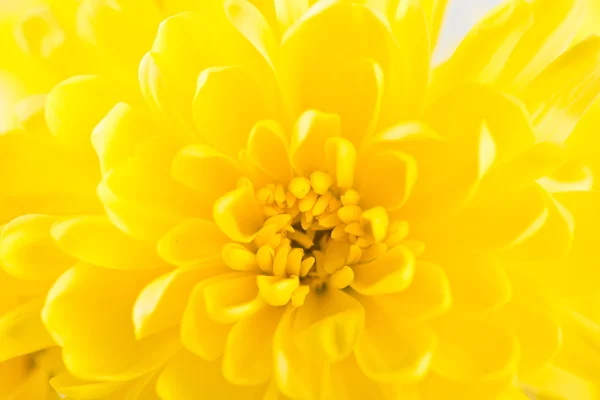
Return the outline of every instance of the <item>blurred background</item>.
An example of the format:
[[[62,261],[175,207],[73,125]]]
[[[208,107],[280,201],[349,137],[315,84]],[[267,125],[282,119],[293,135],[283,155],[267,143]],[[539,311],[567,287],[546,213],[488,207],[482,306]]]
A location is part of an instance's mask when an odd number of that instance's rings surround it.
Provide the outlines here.
[[[435,56],[435,61],[441,61],[450,56],[455,48],[463,37],[477,20],[481,18],[485,13],[495,6],[501,3],[503,0],[449,0],[450,4],[446,15],[445,22]]]

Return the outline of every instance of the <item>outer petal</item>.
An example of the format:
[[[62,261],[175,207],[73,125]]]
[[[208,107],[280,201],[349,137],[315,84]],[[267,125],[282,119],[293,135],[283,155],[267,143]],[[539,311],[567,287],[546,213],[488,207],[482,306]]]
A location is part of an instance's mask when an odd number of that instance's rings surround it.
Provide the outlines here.
[[[51,280],[57,277],[76,262],[75,260],[66,254],[59,248],[50,235],[51,227],[59,218],[42,215],[25,215],[12,221],[4,227],[0,235],[0,260],[6,272],[20,279],[33,280]]]
[[[11,358],[35,352],[52,346],[55,344],[43,325],[39,314],[43,304],[43,298],[37,298],[19,306],[16,308],[0,316],[0,343],[2,343],[0,350],[0,363]]]
[[[133,320],[137,339],[142,339],[155,333],[163,331],[179,324],[182,318],[194,285],[203,280],[229,271],[226,267],[215,262],[189,268],[180,268],[156,278],[142,290],[137,298],[133,307]]]
[[[364,373],[370,378],[380,382],[393,383],[403,383],[416,381],[424,376],[428,370],[436,343],[436,338],[432,331],[423,324],[414,321],[399,319],[394,314],[390,314],[372,299],[361,296],[359,300],[365,309],[365,330],[357,344],[355,351],[355,356],[358,364]]]
[[[98,76],[88,75],[90,76],[79,76],[71,78],[54,87],[48,96],[46,107],[46,120],[51,131],[61,142],[71,145],[81,146],[85,149],[89,148],[91,134],[94,127],[118,102],[126,99],[118,86]],[[72,112],[76,109],[80,112]]]
[[[253,128],[248,139],[248,155],[256,166],[263,172],[272,177],[275,181],[287,184],[293,176],[293,172],[290,163],[288,138],[282,126],[274,121],[259,121]]]
[[[57,222],[52,225],[50,233],[60,249],[74,258],[87,263],[107,268],[126,269],[138,269],[153,268],[164,265],[164,261],[159,258],[154,246],[146,242],[135,240],[114,226],[106,216],[89,216],[74,218]]]
[[[500,74],[507,60],[523,35],[533,22],[529,3],[523,0],[512,0],[502,4],[492,11],[474,27],[469,32],[450,59],[435,70],[430,95],[433,100],[451,88],[467,82],[494,83]]]
[[[228,242],[227,238],[214,222],[202,219],[187,219],[176,226],[164,235],[157,243],[158,252],[163,259],[172,264],[182,266],[194,264],[204,259],[211,258],[220,255],[222,247]]]
[[[452,302],[452,295],[450,289],[450,285],[443,269],[435,264],[417,260],[415,267],[414,275],[408,288],[401,292],[394,294],[374,297],[374,300],[387,310],[388,314],[392,314],[419,320],[428,319],[435,317],[445,312],[450,306]]]
[[[563,143],[568,137],[580,118],[595,100],[600,89],[600,38],[593,36],[576,45],[556,60],[541,74],[527,86],[523,92],[522,97],[533,117],[533,122],[538,140],[546,140]]]
[[[196,88],[196,93],[193,101],[192,112],[195,125],[203,138],[218,150],[229,156],[236,157],[239,151],[246,147],[247,140],[255,123],[264,119],[273,119],[276,115],[276,105],[273,97],[263,92],[264,85],[253,77],[250,72],[239,66],[231,67],[213,67],[205,70],[199,75]]]
[[[167,19],[161,23],[151,52],[146,57],[146,62],[141,64],[140,75],[142,92],[151,106],[168,118],[177,121],[186,129],[193,127],[189,105],[192,101],[196,80],[201,71],[211,66],[242,65],[253,69],[255,79],[270,75],[268,62],[264,57],[270,53],[273,45],[272,35],[266,22],[255,7],[243,0],[231,0],[224,2],[205,2],[200,5],[199,13],[183,13]]]
[[[568,48],[576,34],[576,28],[580,23],[583,11],[582,2],[578,0],[537,0],[530,3],[534,21],[534,23],[521,38],[507,62],[497,83],[498,87],[513,92],[521,90],[542,71],[548,65]]]
[[[206,361],[193,354],[183,350],[173,358],[159,376],[157,384],[157,392],[161,399],[168,400],[194,400],[199,398],[208,398],[218,400],[237,399],[260,400],[265,391],[264,387],[250,387],[230,384],[223,378],[219,361]]]
[[[254,315],[240,321],[232,329],[228,337],[223,358],[223,375],[230,383],[238,385],[256,385],[267,382],[271,375],[273,359],[273,337],[284,310],[283,308],[267,307]]]
[[[179,346],[173,331],[151,336],[138,342],[135,337],[131,313],[135,299],[139,292],[160,271],[127,271],[103,269],[82,264],[74,267],[61,276],[49,293],[42,314],[43,321],[54,338],[62,347],[64,361],[68,369],[77,377],[88,380],[102,380],[115,381],[128,380],[142,375],[158,367],[176,352]]]
[[[360,303],[345,293],[337,290],[328,290],[324,295],[318,295],[312,292],[308,295],[302,307],[298,309],[293,327],[295,343],[305,354],[320,360],[335,361],[343,359],[351,353],[363,330],[364,324],[364,311]]]
[[[414,275],[415,263],[415,258],[413,254],[407,247],[400,246],[391,249],[376,259],[366,264],[358,264],[353,267],[354,275],[354,279],[351,285],[353,289],[362,294],[371,296],[376,295],[383,295],[397,293],[402,291],[409,287]]]

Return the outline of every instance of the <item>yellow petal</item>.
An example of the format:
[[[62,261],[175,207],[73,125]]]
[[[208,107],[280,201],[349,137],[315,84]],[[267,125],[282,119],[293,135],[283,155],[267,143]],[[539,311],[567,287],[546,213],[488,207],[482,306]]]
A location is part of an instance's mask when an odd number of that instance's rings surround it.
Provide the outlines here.
[[[545,200],[548,212],[548,216],[543,226],[533,234],[510,249],[506,253],[507,257],[526,259],[534,259],[551,260],[560,259],[569,254],[572,247],[574,236],[574,229],[575,221],[568,209],[550,195],[546,194]]]
[[[94,50],[100,54],[103,61],[110,65],[109,71],[120,78],[136,84],[136,73],[139,61],[145,52],[151,45],[161,18],[158,7],[151,1],[144,1],[133,4],[126,1],[84,0],[78,9],[77,18],[77,32],[84,41],[94,46]],[[121,37],[117,32],[127,30],[131,32],[127,37]]]
[[[155,126],[138,111],[131,106],[125,103],[117,103],[98,124],[94,129],[91,137],[92,143],[100,161],[102,172],[106,173],[116,166],[124,160],[134,155],[136,146],[140,140],[150,135],[157,130]]]
[[[72,257],[87,263],[107,268],[126,269],[138,269],[153,268],[164,265],[164,261],[159,258],[155,248],[152,244],[133,239],[114,226],[106,216],[89,216],[69,219],[57,222],[52,225],[50,233],[60,249]]]
[[[190,294],[197,283],[205,279],[228,272],[226,266],[218,266],[213,264],[198,266],[191,268],[180,268],[156,278],[142,290],[137,298],[133,307],[133,319],[136,337],[142,339],[150,335],[170,328],[179,324],[184,313]]]
[[[16,278],[6,273],[3,269],[4,267],[0,266],[0,292],[5,296],[22,296],[41,295],[46,292],[51,284],[49,281],[28,281]]]
[[[154,170],[148,162],[137,156],[124,161],[105,175],[98,187],[98,195],[105,207],[108,215],[112,222],[120,229],[137,239],[154,241],[184,219],[192,217],[209,217],[211,203],[210,200],[174,180],[166,170]],[[147,179],[150,173],[153,179]]]
[[[175,179],[191,188],[208,195],[221,195],[230,190],[234,189],[238,180],[241,176],[239,169],[235,162],[221,154],[209,146],[202,144],[193,144],[184,148],[176,155],[171,168],[171,173]]]
[[[353,267],[355,277],[351,287],[360,293],[369,296],[391,294],[400,292],[408,288],[414,276],[415,264],[415,257],[409,249],[403,246],[399,246],[391,249],[371,262],[364,264],[358,264]]]
[[[257,385],[268,381],[271,374],[273,359],[272,347],[274,334],[283,313],[283,308],[266,307],[254,315],[240,321],[232,329],[228,337],[223,358],[223,376],[231,383],[237,385]]]
[[[238,243],[228,243],[222,247],[221,256],[225,264],[230,268],[237,271],[243,272],[258,271],[259,266],[257,259],[257,254],[246,247]]]
[[[600,38],[593,36],[573,47],[557,59],[526,87],[521,96],[532,116],[537,139],[561,143],[565,141],[581,117],[595,100],[600,89]]]
[[[290,164],[287,137],[281,125],[274,121],[259,121],[253,127],[248,140],[248,154],[251,160],[266,174],[270,176],[276,181],[283,184],[287,184],[293,176],[293,172]]]
[[[220,280],[229,279],[230,275],[221,275],[206,280],[195,286],[190,297],[182,318],[181,329],[181,340],[185,348],[194,353],[207,360],[215,360],[223,354],[228,334],[233,327],[233,323],[222,324],[215,321],[208,313],[206,305],[205,292],[207,286]]]
[[[583,400],[594,400],[598,395],[598,389],[596,384],[588,380],[582,378],[564,369],[559,368],[553,365],[548,365],[538,372],[523,379],[523,384],[527,386],[529,394],[542,398],[568,398],[570,397]]]
[[[526,240],[540,231],[548,220],[550,214],[548,196],[538,185],[530,185],[520,192],[507,194],[501,199],[492,200],[479,207],[473,207],[465,212],[460,218],[462,225],[458,229],[471,244],[477,247],[503,249],[513,247]],[[485,230],[488,234],[481,236],[480,231]],[[510,225],[507,221],[511,221]]]
[[[432,85],[430,89],[430,95],[433,100],[448,90],[467,82],[479,82],[487,84],[493,84],[499,76],[507,60],[523,35],[531,25],[533,20],[529,3],[523,0],[512,0],[503,3],[497,7],[475,25],[462,41],[450,59],[441,65],[434,71]]]
[[[405,61],[400,70],[402,85],[398,94],[393,95],[401,100],[393,106],[402,117],[412,118],[420,116],[425,100],[426,92],[429,81],[431,51],[436,39],[436,34],[428,24],[424,1],[416,0],[394,2],[398,4],[392,22],[392,30]]]
[[[303,16],[305,12],[309,9],[309,0],[275,0],[274,2],[277,18],[278,21],[283,31],[284,31],[291,26]]]
[[[14,131],[0,135],[0,184],[2,188],[0,196],[0,218],[3,223],[24,214],[35,213],[58,215],[71,215],[75,213],[100,213],[101,206],[95,197],[94,187],[97,182],[96,172],[90,170],[90,159],[82,161],[80,153],[70,151],[50,140],[45,140],[23,132]]]
[[[364,373],[370,378],[380,382],[393,383],[403,383],[417,381],[427,373],[436,344],[436,338],[432,331],[423,324],[410,320],[405,320],[387,312],[371,298],[361,296],[357,298],[365,309],[365,330],[357,344],[355,351],[356,360]]]
[[[158,367],[174,354],[179,347],[175,331],[168,331],[154,335],[138,341],[135,336],[132,318],[132,309],[139,291],[155,277],[164,272],[164,269],[144,271],[113,270],[79,264],[66,272],[58,279],[48,294],[42,313],[42,318],[48,330],[56,341],[61,345],[63,358],[66,366],[76,377],[87,380],[96,380],[119,381],[132,379],[142,375]]]
[[[227,238],[213,221],[198,219],[187,219],[176,226],[164,235],[157,243],[157,249],[160,256],[169,263],[182,266],[194,264],[203,259],[214,257],[220,255],[221,249],[227,242]]]
[[[293,309],[286,312],[282,318],[275,332],[273,343],[273,351],[274,359],[273,370],[274,378],[283,394],[293,398],[303,398],[324,400],[326,391],[326,380],[328,377],[329,367],[321,360],[314,360],[305,356],[313,353],[304,353],[301,349],[296,346],[294,338],[294,320],[298,309]]]
[[[73,77],[54,87],[48,96],[46,107],[46,120],[51,131],[61,142],[71,145],[89,148],[91,135],[94,128],[111,109],[118,103],[126,99],[120,91],[119,87],[107,80],[98,76],[88,75]],[[90,97],[90,93],[95,94]],[[78,112],[71,111],[78,110]]]
[[[365,207],[369,207],[381,206],[387,209],[395,209],[400,207],[406,202],[417,179],[417,166],[415,160],[411,156],[395,151],[383,151],[372,156],[365,167],[361,172],[362,175],[358,190],[361,196],[361,200]],[[382,183],[391,181],[396,182],[391,188]]]
[[[484,120],[495,145],[496,155],[496,161],[501,163],[512,160],[534,144],[535,138],[529,115],[524,105],[514,98],[481,84],[470,83],[456,87],[443,95],[428,107],[426,118],[431,127],[440,135],[449,139],[457,139],[470,136],[474,137],[480,134],[481,126]]]
[[[51,337],[46,330],[40,318],[40,312],[44,302],[43,298],[36,298],[0,316],[0,340],[2,344],[0,351],[0,362],[7,360],[11,358],[35,352],[52,346],[55,344]]]
[[[402,399],[405,400],[416,400],[420,399],[417,387],[408,388],[403,385],[383,383],[374,380],[366,375],[361,369],[355,356],[351,356],[342,361],[331,366],[330,389],[329,398],[333,400],[359,400],[367,398],[374,398],[384,400]]]
[[[257,199],[252,188],[247,186],[243,186],[228,193],[215,202],[213,213],[214,220],[219,228],[232,240],[245,243],[251,242],[256,234],[262,227],[264,217]]]
[[[308,177],[315,171],[325,171],[327,168],[326,149],[326,143],[330,138],[340,136],[340,120],[338,116],[331,114],[327,114],[309,109],[298,118],[292,134],[290,149],[290,157],[294,168],[298,174]]]
[[[558,353],[553,361],[555,365],[570,372],[575,375],[592,382],[598,382],[598,376],[600,357],[598,350],[598,334],[600,334],[600,326],[585,316],[573,310],[567,309],[563,317],[562,324],[562,344]]]
[[[318,360],[337,361],[345,358],[352,352],[363,330],[364,324],[364,311],[360,303],[346,293],[336,290],[328,290],[323,294],[310,293],[305,300],[303,306],[298,309],[293,327],[295,344],[303,351],[305,355]]]
[[[55,217],[38,215],[26,215],[13,220],[5,226],[0,235],[0,258],[4,270],[11,275],[20,279],[33,280],[51,280],[57,277],[75,263],[75,260],[63,252],[54,241],[50,234],[51,227],[59,219]]]
[[[519,345],[515,335],[482,321],[453,315],[436,321],[432,326],[439,339],[439,345],[434,355],[432,363],[432,371],[448,379],[470,383],[500,380],[513,374],[517,366],[519,350]]]
[[[548,65],[564,52],[572,42],[581,20],[583,9],[581,1],[577,0],[537,0],[531,2],[531,9],[535,23],[524,33],[507,62],[496,85],[504,90],[515,92],[521,90],[539,74]]]
[[[274,276],[268,276],[262,275],[257,277],[257,284],[259,288],[261,298],[270,305],[275,307],[286,305],[290,300],[294,292],[299,287],[299,280],[297,276],[284,279]]]
[[[510,282],[502,265],[498,260],[488,255],[445,253],[436,258],[448,279],[453,299],[453,303],[456,308],[469,313],[486,312],[500,307],[508,302],[512,295]]]
[[[255,80],[243,67],[213,67],[203,71],[198,78],[196,93],[193,102],[193,116],[196,127],[204,139],[218,150],[229,156],[235,157],[241,149],[245,148],[248,138],[253,127],[258,121],[275,117],[275,106],[273,98],[263,92],[264,85]]]
[[[449,2],[448,0],[421,0],[421,3],[428,20],[429,24],[429,28],[431,39],[431,49],[433,50],[437,41],[441,29],[446,8]]]
[[[66,398],[98,399],[107,398],[120,389],[123,385],[123,383],[115,382],[85,382],[74,377],[67,373],[62,373],[50,379],[50,384],[55,391]]]
[[[452,295],[450,289],[450,285],[443,269],[435,264],[418,260],[415,266],[414,276],[410,284],[406,290],[395,294],[380,296],[374,298],[380,305],[387,309],[390,314],[396,313],[401,316],[418,319],[420,320],[433,318],[447,311],[452,302]]]
[[[201,71],[214,66],[233,65],[243,65],[251,68],[255,80],[269,79],[268,64],[263,55],[268,53],[266,44],[256,39],[256,34],[264,29],[265,25],[260,14],[248,9],[253,8],[249,3],[241,1],[230,1],[218,3],[206,2],[197,6],[202,9],[197,13],[185,12],[166,19],[160,25],[150,56],[146,56],[146,62],[141,67],[141,87],[146,98],[153,107],[166,115],[168,119],[174,118],[180,125],[189,128],[193,126],[190,105],[194,96],[194,85]],[[247,16],[246,27],[238,28],[242,16]],[[262,38],[269,37],[267,32]]]
[[[350,189],[353,185],[355,177],[356,155],[356,150],[354,145],[346,139],[342,138],[331,138],[326,143],[326,154],[329,166],[329,175],[335,178],[334,184],[338,187],[344,189]]]
[[[265,306],[265,304],[259,296],[259,290],[256,281],[256,275],[245,273],[233,273],[225,277],[212,281],[207,281],[203,291],[207,314],[215,321],[222,324],[229,324],[250,316]]]
[[[188,351],[182,351],[171,360],[160,374],[156,388],[159,398],[166,400],[195,400],[199,398],[222,399],[242,399],[259,400],[265,388],[261,386],[253,387],[234,385],[228,382],[224,377],[221,371],[221,363],[217,361],[206,361]]]

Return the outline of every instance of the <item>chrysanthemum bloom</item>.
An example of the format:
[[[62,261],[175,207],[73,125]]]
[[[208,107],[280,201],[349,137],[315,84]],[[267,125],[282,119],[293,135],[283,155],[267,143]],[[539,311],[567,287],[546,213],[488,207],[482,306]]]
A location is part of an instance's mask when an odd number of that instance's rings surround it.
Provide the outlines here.
[[[97,75],[74,76],[53,88],[47,97],[29,96],[16,105],[13,130],[0,136],[3,229],[0,237],[1,285],[14,288],[16,302],[0,321],[0,358],[7,361],[49,356],[60,346],[65,369],[54,359],[42,372],[59,393],[69,399],[378,399],[525,399],[528,393],[540,398],[597,399],[600,377],[597,255],[595,226],[599,220],[600,199],[593,190],[592,172],[578,158],[590,128],[578,122],[600,92],[600,38],[576,39],[583,8],[577,0],[509,1],[478,23],[449,60],[430,72],[430,57],[443,9],[440,1],[257,1],[163,2],[86,0],[77,9],[75,26],[79,36],[96,47]],[[131,78],[139,61],[139,85]]]

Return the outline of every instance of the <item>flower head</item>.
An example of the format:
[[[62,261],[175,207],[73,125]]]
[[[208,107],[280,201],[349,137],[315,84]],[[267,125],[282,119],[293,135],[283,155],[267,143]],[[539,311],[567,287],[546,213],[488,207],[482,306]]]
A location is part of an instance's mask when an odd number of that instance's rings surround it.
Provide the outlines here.
[[[586,166],[589,121],[600,86],[600,40],[596,37],[578,38],[577,26],[585,6],[578,0],[507,1],[473,28],[450,59],[431,70],[430,61],[445,2],[420,0],[386,1],[155,1],[87,0],[68,8],[50,25],[51,5],[43,30],[26,23],[26,47],[44,60],[70,42],[89,63],[72,66],[82,74],[63,80],[46,95],[18,96],[7,131],[0,136],[3,228],[0,235],[0,286],[13,287],[16,298],[0,321],[0,366],[13,373],[18,363],[63,354],[33,369],[66,398],[257,399],[521,399],[528,395],[597,399],[596,337],[598,329],[594,239],[599,197],[593,190],[594,165]]]

